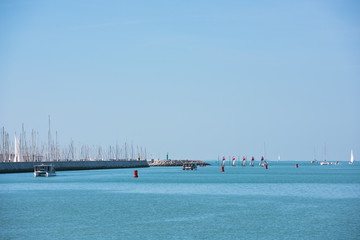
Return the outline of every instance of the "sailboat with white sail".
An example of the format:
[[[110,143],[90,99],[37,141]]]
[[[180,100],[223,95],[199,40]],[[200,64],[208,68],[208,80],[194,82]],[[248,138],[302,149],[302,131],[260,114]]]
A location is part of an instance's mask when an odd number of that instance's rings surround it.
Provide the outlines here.
[[[236,160],[234,156],[233,155],[232,162],[232,166],[236,166]]]
[[[245,167],[246,165],[246,157],[244,155],[241,166]]]
[[[325,144],[324,151],[324,161],[321,162],[320,165],[329,165],[329,162],[327,162],[326,157],[326,146]]]
[[[263,155],[259,164],[259,166],[265,167],[264,166],[268,165],[267,161],[265,159],[265,151],[266,153],[265,148],[265,141],[264,144],[264,155]]]
[[[249,166],[253,167],[254,165],[254,157],[252,157],[251,162],[250,160]]]
[[[266,162],[264,159],[263,155],[261,158],[261,162],[260,160],[259,166],[263,166],[261,167],[265,166]]]
[[[351,150],[351,157],[349,163],[349,164],[353,164],[354,162],[353,150]]]

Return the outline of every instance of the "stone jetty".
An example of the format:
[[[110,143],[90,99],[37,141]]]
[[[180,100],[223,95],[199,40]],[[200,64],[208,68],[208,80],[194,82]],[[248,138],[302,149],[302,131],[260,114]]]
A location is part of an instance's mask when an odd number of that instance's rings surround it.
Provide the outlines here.
[[[26,172],[30,172],[34,171],[34,165],[40,165],[42,164],[47,165],[51,164],[55,167],[56,171],[79,170],[105,169],[126,168],[137,168],[150,167],[146,160],[133,160],[129,161],[123,160],[125,161],[69,161],[47,162],[0,162],[0,173],[7,173]]]
[[[194,163],[198,165],[199,166],[203,166],[210,165],[210,164],[200,160],[154,160],[149,163],[150,167],[157,166],[183,166],[184,163]]]

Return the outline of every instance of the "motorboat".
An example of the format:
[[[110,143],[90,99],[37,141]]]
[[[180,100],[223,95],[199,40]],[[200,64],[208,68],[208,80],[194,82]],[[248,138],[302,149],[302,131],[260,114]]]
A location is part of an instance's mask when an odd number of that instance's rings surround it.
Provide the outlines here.
[[[183,170],[196,170],[197,169],[197,165],[194,163],[184,163],[183,166]]]
[[[36,177],[45,176],[43,177],[55,176],[56,174],[55,167],[52,165],[47,165],[41,164],[43,165],[34,165],[34,176]]]

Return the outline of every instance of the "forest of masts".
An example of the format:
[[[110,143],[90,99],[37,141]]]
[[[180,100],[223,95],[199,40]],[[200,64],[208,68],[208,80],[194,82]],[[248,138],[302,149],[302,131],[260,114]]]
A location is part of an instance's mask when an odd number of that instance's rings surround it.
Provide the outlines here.
[[[75,145],[73,140],[71,140],[70,144],[66,146],[61,146],[58,141],[58,133],[55,134],[55,139],[52,138],[50,128],[50,118],[49,120],[48,143],[40,142],[39,132],[32,130],[29,137],[24,130],[24,125],[22,125],[22,132],[18,137],[15,132],[14,141],[10,141],[9,134],[4,127],[1,130],[0,162],[34,162],[57,161],[114,161],[143,160],[147,158],[146,148],[139,147],[137,146],[135,150],[132,142],[130,145],[125,142],[122,146],[117,145],[109,146],[104,148],[99,145],[81,145],[79,144]]]

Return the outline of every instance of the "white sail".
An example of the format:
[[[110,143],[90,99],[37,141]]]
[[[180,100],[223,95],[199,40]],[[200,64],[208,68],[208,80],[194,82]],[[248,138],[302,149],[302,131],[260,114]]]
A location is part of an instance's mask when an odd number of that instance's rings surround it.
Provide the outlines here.
[[[15,134],[15,151],[14,162],[20,162],[20,144],[19,140],[16,135],[16,132]]]
[[[353,152],[351,149],[351,158],[349,164],[353,164],[354,160]]]

